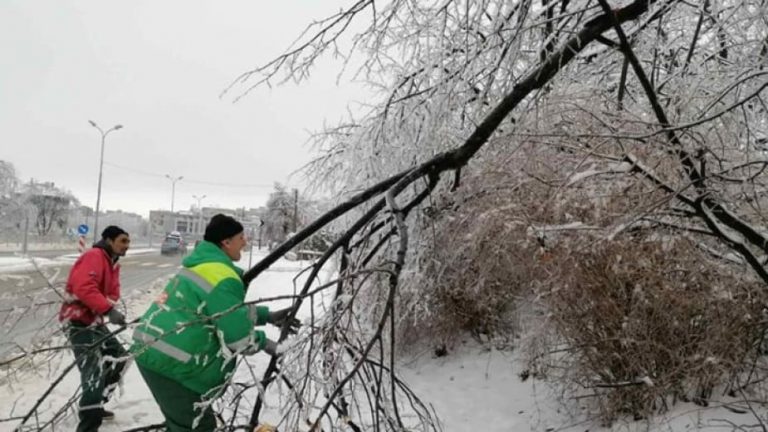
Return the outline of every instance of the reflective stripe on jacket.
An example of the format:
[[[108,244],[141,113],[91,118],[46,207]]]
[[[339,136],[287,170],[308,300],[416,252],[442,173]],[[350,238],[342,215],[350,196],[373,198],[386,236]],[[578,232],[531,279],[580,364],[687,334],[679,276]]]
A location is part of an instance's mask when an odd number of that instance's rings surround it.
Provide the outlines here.
[[[269,311],[267,307],[249,307],[244,305],[245,289],[241,278],[242,270],[234,266],[229,258],[216,245],[204,241],[183,261],[184,268],[170,280],[163,291],[144,314],[139,325],[135,330],[133,350],[140,365],[174,380],[200,394],[215,390],[225,382],[234,367],[236,354],[250,348],[262,349],[266,341],[264,333],[253,329],[254,325],[265,324]]]

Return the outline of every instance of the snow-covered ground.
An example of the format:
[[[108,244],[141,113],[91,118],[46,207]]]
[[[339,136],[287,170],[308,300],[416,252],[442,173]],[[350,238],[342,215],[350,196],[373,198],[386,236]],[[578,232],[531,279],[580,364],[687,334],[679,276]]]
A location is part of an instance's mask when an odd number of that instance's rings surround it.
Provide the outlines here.
[[[677,405],[672,412],[649,421],[633,422],[620,422],[607,429],[569,414],[557,404],[549,387],[535,379],[521,380],[519,375],[523,367],[514,351],[500,351],[483,347],[467,337],[459,340],[447,356],[435,358],[430,349],[408,355],[400,360],[400,374],[421,399],[433,407],[445,431],[468,431],[481,430],[485,432],[520,431],[552,432],[557,431],[646,431],[657,432],[701,430],[716,431],[738,430],[732,425],[755,425],[757,420],[750,414],[737,414],[722,407],[706,409],[688,404]],[[0,391],[0,419],[23,415],[46,390],[50,384],[73,359],[67,354],[56,361],[42,365],[35,372],[3,379]],[[131,367],[127,372],[121,393],[106,407],[116,412],[116,420],[104,424],[101,430],[115,432],[139,426],[162,422],[162,417],[148,390],[135,367]],[[308,263],[281,260],[251,284],[249,300],[294,293],[294,276]],[[61,406],[74,395],[78,388],[78,373],[72,370],[55,389],[42,405],[44,413]],[[129,319],[142,313],[157,291],[162,288],[162,280],[125,302],[129,305]],[[75,417],[69,412],[67,417],[55,430],[74,430]],[[263,370],[267,364],[267,356],[258,354],[252,360]],[[18,422],[0,422],[0,431],[13,430]],[[268,336],[277,337],[276,330],[267,326]],[[281,304],[274,302],[269,306],[280,307],[288,304],[287,300]],[[131,334],[127,333],[119,336],[127,342]],[[247,255],[240,262],[244,268],[248,263]],[[305,318],[308,311],[302,310],[299,316]],[[253,263],[264,253],[256,253]],[[321,277],[327,281],[328,274]],[[269,411],[265,411],[268,421]]]
[[[32,251],[39,251],[43,250],[47,251],[52,250],[77,250],[77,240],[72,241],[62,242],[30,242],[27,246],[27,250]],[[0,252],[12,252],[22,250],[22,242],[0,242]]]
[[[56,251],[60,250],[64,252],[69,251],[76,251],[78,246],[78,240],[72,240],[70,241],[44,242],[32,242],[28,243],[27,248],[28,251]],[[0,242],[0,252],[17,252],[22,251],[23,243],[19,242]],[[137,247],[146,247],[147,243],[145,239],[134,240],[131,243]]]
[[[32,270],[36,267],[43,268],[65,264],[72,263],[81,255],[77,253],[70,253],[64,254],[54,258],[44,258],[20,255],[4,257],[0,257],[0,273],[20,272]],[[127,256],[138,255],[152,253],[159,253],[159,249],[155,248],[141,248],[137,249],[128,249]]]

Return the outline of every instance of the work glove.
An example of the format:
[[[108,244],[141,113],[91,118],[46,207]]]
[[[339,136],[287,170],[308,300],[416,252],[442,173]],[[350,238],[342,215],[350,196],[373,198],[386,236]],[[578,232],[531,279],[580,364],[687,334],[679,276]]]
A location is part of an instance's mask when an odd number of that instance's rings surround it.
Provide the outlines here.
[[[294,309],[290,307],[274,311],[270,311],[267,320],[267,322],[272,324],[278,327],[282,327],[287,319],[288,319],[292,309]],[[296,334],[301,326],[301,321],[294,317],[288,322],[288,330],[289,334]]]
[[[263,351],[272,356],[279,356],[278,349],[278,344],[274,341],[270,339],[267,338],[266,341]]]
[[[108,318],[110,323],[121,326],[126,326],[126,319],[124,315],[114,307],[108,311],[106,315]]]

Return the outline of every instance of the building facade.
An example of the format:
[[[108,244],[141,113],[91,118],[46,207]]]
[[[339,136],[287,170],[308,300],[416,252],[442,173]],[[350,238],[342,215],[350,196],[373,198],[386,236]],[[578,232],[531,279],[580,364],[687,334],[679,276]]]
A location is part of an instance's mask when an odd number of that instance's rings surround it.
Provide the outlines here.
[[[183,211],[171,212],[167,210],[156,210],[150,211],[149,224],[153,238],[157,241],[161,241],[168,234],[172,232],[179,232],[189,243],[203,238],[205,228],[210,218],[219,213],[231,216],[239,220],[245,227],[246,235],[253,236],[257,235],[265,212],[264,208],[248,209],[232,209],[213,207],[204,207],[200,209],[194,209]]]

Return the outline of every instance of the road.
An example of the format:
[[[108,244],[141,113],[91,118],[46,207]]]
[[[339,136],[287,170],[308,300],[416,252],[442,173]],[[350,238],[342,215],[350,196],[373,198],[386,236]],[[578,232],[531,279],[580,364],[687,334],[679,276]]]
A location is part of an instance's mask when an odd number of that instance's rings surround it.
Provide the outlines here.
[[[29,251],[27,255],[38,258],[45,258],[49,259],[57,257],[63,255],[67,254],[76,253],[78,250],[62,249],[53,249],[51,250],[43,250]],[[21,256],[21,250],[10,251],[5,250],[0,252],[0,257],[4,257]]]
[[[67,254],[73,254],[78,252],[75,246],[69,249],[60,249],[30,250],[27,255],[33,257],[51,259]],[[0,257],[9,257],[21,255],[21,247],[15,250],[0,250]],[[143,248],[147,248],[148,244],[133,244],[130,246],[134,249]]]
[[[60,301],[60,296],[72,264],[68,263],[33,271],[24,271],[0,274],[0,360],[20,345],[26,349],[39,342],[46,343],[52,335],[60,329],[57,317]],[[158,251],[150,254],[130,255],[121,259],[121,294],[123,299],[130,299],[145,296],[153,281],[176,272],[180,264],[181,256],[161,256]],[[129,319],[135,318],[129,315]]]

